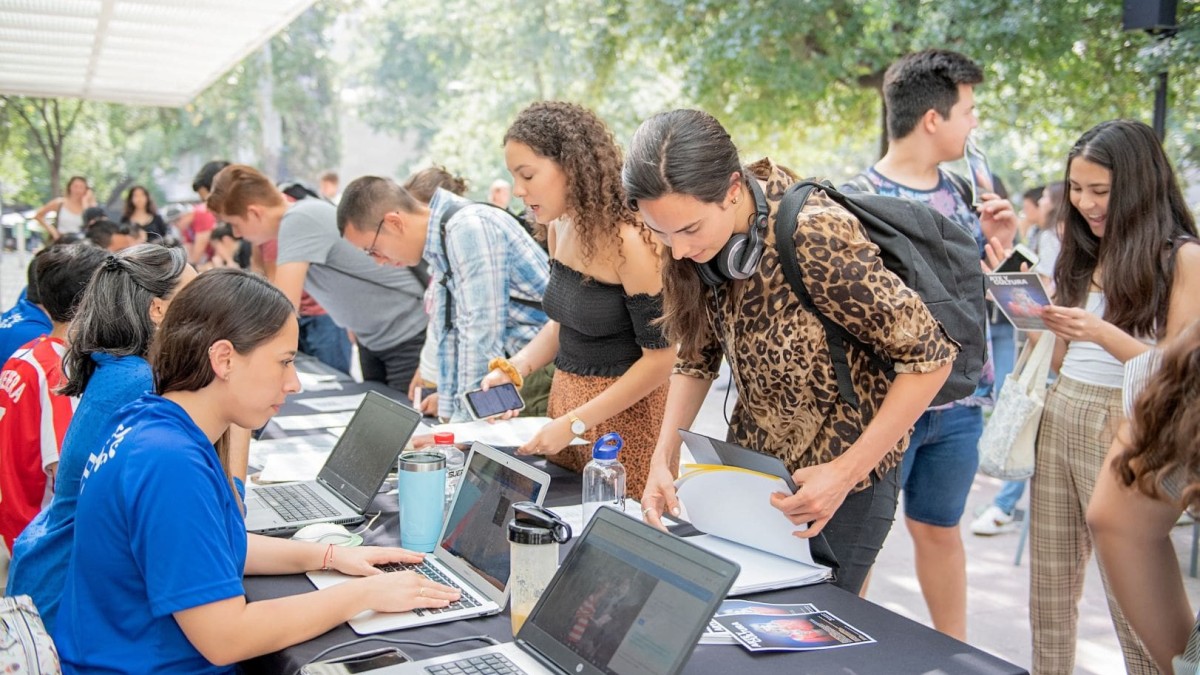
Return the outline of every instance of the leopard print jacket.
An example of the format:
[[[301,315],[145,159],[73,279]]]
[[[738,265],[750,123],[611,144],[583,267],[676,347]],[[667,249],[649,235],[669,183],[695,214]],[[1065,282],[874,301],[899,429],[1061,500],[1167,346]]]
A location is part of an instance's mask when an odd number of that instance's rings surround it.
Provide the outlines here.
[[[849,349],[849,362],[861,409],[855,410],[838,396],[837,383],[820,319],[803,308],[783,275],[774,243],[774,219],[783,193],[795,180],[766,157],[748,168],[765,182],[771,222],[757,275],[703,291],[710,321],[699,359],[677,361],[675,373],[711,380],[716,377],[722,355],[729,361],[739,395],[730,424],[729,441],[783,458],[790,470],[825,463],[847,451],[863,431],[863,420],[873,418],[889,388],[889,378],[860,350]],[[817,309],[893,361],[896,373],[929,373],[954,360],[959,349],[915,293],[883,265],[859,221],[820,192],[813,192],[799,217],[795,238],[801,271]],[[910,439],[908,432],[855,489],[865,488],[899,464]]]

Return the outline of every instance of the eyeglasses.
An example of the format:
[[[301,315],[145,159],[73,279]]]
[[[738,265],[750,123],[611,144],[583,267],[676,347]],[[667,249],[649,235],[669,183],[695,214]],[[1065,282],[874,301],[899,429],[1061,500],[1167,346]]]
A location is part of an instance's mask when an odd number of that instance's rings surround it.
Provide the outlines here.
[[[381,261],[389,263],[395,263],[392,259],[377,249],[376,246],[382,227],[388,214],[386,212],[377,225],[376,231],[369,247],[365,249],[365,253],[372,258]]]

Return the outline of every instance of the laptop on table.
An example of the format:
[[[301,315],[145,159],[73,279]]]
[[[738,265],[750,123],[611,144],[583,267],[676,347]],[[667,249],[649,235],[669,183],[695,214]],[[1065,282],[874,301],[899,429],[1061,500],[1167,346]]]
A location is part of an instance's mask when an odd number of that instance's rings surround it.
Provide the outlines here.
[[[248,491],[246,499],[246,524],[248,532],[271,535],[289,535],[306,525],[326,522],[349,524],[360,522],[387,475],[395,466],[399,454],[421,421],[420,413],[371,390],[366,395],[335,445],[315,480],[266,486]]]
[[[550,583],[513,642],[377,670],[378,675],[443,675],[449,673],[520,673],[560,675],[675,675],[682,670],[707,624],[739,573],[738,565],[609,508],[601,508],[589,524]]]
[[[510,569],[510,546],[507,536],[507,524],[513,517],[512,503],[523,501],[542,503],[548,490],[550,476],[523,461],[478,442],[473,445],[435,551],[418,564],[398,564],[380,567],[388,571],[414,570],[437,582],[457,587],[462,593],[461,599],[445,608],[421,609],[399,613],[364,612],[349,620],[350,627],[359,635],[365,635],[499,613],[508,600]],[[334,572],[309,572],[308,577],[319,590],[354,578]]]

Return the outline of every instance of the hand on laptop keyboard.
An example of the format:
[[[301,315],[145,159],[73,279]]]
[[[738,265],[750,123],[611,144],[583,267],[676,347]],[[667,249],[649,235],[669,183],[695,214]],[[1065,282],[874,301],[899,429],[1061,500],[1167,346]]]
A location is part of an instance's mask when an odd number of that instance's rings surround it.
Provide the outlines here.
[[[424,554],[396,547],[360,546],[335,546],[331,549],[323,545],[320,552],[324,555],[328,555],[332,558],[324,561],[322,566],[352,576],[372,576],[388,571],[383,566],[390,564],[419,564],[424,558]]]
[[[404,572],[384,573],[366,577],[354,583],[366,589],[369,608],[381,612],[403,612],[422,609],[434,609],[447,607],[451,603],[459,599],[461,593],[453,588],[432,581],[414,572]]]

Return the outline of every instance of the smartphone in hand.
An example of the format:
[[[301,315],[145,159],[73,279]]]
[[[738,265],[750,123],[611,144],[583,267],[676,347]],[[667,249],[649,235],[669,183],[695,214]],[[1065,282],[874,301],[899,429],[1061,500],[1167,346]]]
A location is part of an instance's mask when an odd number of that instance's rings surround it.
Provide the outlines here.
[[[1038,261],[1038,256],[1022,244],[1018,243],[1014,247],[1011,255],[998,266],[993,272],[998,273],[1019,273],[1023,264],[1028,265],[1028,270],[1031,272]]]
[[[485,419],[511,411],[518,411],[524,409],[524,403],[514,384],[506,383],[492,387],[487,390],[475,390],[463,394],[463,400],[468,411],[473,419]]]
[[[971,137],[967,138],[964,154],[967,165],[971,190],[971,207],[978,208],[983,204],[982,194],[994,193],[994,181],[987,157]]]

